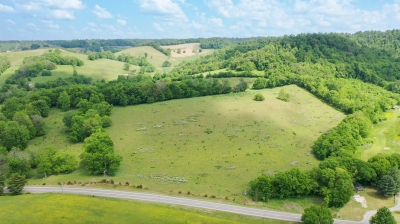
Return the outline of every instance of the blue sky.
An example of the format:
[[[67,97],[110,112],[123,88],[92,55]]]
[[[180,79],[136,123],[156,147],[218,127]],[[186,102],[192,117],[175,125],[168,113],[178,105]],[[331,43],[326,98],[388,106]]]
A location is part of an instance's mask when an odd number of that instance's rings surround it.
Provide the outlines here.
[[[170,38],[227,37],[275,36],[313,32],[345,32],[350,33],[367,30],[377,30],[400,29],[400,0],[0,0],[0,40],[40,40],[85,39],[147,38]]]

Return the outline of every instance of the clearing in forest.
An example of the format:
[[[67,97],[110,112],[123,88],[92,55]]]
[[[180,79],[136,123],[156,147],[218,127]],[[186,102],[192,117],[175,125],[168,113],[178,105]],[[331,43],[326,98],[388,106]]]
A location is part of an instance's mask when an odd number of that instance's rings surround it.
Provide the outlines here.
[[[310,151],[313,142],[324,132],[337,125],[344,117],[342,113],[331,108],[301,88],[292,85],[283,87],[291,96],[289,102],[279,101],[276,97],[281,88],[269,89],[240,93],[176,100],[126,107],[114,107],[112,114],[113,125],[106,130],[110,135],[115,145],[115,152],[124,158],[116,175],[111,179],[123,183],[140,184],[158,192],[178,191],[221,196],[240,196],[247,187],[247,183],[261,174],[272,174],[292,168],[309,169],[319,164]],[[61,121],[63,113],[58,112],[48,117],[49,131],[45,138],[36,138],[30,143],[29,150],[35,150],[52,145],[74,151],[79,155],[83,150],[80,144],[71,145],[68,141]],[[82,168],[69,175],[53,175],[46,182],[47,184],[72,181],[88,181],[104,178],[100,176],[88,176]],[[262,93],[266,99],[261,102],[252,101],[254,93]],[[31,183],[43,183],[41,179],[34,179]]]
[[[199,52],[200,48],[200,44],[198,43],[186,43],[188,44],[170,45],[166,46],[162,46],[162,48],[167,49],[171,49],[171,57],[176,58],[181,58],[195,56],[204,56],[209,54],[213,52],[215,50],[211,49],[202,49],[201,52]]]

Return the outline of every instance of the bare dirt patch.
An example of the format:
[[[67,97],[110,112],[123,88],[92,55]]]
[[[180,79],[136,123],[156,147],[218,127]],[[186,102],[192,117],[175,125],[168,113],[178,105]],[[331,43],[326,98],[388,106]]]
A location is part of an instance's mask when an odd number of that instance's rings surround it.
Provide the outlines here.
[[[365,197],[358,195],[354,195],[353,197],[356,202],[360,203],[363,208],[367,208],[366,200]]]

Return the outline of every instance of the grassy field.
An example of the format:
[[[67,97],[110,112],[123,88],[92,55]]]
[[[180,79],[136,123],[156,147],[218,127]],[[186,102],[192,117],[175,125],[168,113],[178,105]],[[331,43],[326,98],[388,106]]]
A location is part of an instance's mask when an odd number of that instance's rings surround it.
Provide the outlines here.
[[[359,193],[360,196],[365,197],[367,206],[367,208],[361,207],[361,203],[357,202],[352,199],[344,207],[340,209],[338,213],[336,214],[337,218],[351,220],[362,220],[365,213],[371,210],[376,210],[380,208],[385,206],[390,208],[395,205],[393,197],[385,198],[378,193],[376,189],[370,188],[365,188],[365,191]],[[396,214],[396,218],[400,218],[400,216]]]
[[[189,58],[187,57],[193,58],[193,56],[199,56],[197,57],[204,56],[210,54],[215,50],[213,49],[202,49],[202,51],[203,52],[199,53],[200,45],[199,43],[187,43],[189,44],[170,45],[166,46],[162,46],[162,48],[167,49],[171,49],[171,57],[174,58],[180,58],[178,59]],[[182,53],[178,53],[178,50],[182,51],[180,52]]]
[[[343,117],[341,113],[327,106],[305,91],[295,86],[286,86],[285,90],[292,95],[290,102],[283,102],[275,98],[280,88],[234,94],[177,100],[144,105],[113,108],[113,126],[106,130],[114,141],[116,153],[125,157],[114,180],[123,183],[142,184],[153,191],[166,193],[170,191],[190,192],[196,195],[215,195],[219,197],[240,197],[247,186],[247,182],[263,173],[270,174],[295,167],[309,169],[317,165],[318,161],[310,154],[310,147],[321,133],[337,125]],[[44,147],[53,145],[60,149],[74,151],[79,155],[82,151],[81,144],[71,144],[68,140],[61,121],[63,113],[53,110],[46,122],[48,126],[48,134],[44,137],[36,138],[30,142],[28,150],[39,150]],[[51,176],[48,180],[36,179],[30,180],[30,183],[37,184],[44,182],[48,184],[71,181],[92,181],[103,177],[88,176],[82,168],[67,175]],[[257,92],[264,94],[266,100],[262,102],[253,101],[252,96]],[[176,177],[185,178],[189,182],[182,182],[168,178]]]
[[[1,197],[0,204],[0,215],[2,223],[16,224],[19,223],[117,223],[228,223],[266,223],[277,224],[292,223],[288,222],[251,217],[221,212],[171,205],[139,202],[135,201],[83,196],[62,194],[37,194],[35,195],[27,194],[18,196],[7,196]]]
[[[21,51],[6,53],[0,53],[0,57],[2,56],[6,56],[9,60],[11,64],[11,67],[4,72],[0,77],[0,86],[3,85],[6,79],[13,74],[16,69],[18,69],[22,62],[25,57],[42,55],[44,53],[48,52],[48,49],[36,49],[38,50],[33,50]]]
[[[76,67],[78,74],[87,76],[91,77],[95,80],[105,79],[106,81],[113,80],[117,79],[118,75],[122,75],[128,72],[123,70],[124,63],[122,62],[106,59],[101,59],[93,61],[87,59],[88,56],[84,54],[74,53],[66,51],[62,51],[62,55],[74,56],[84,61],[84,66]],[[138,71],[140,70],[139,66],[131,66],[131,70],[135,69]]]
[[[129,48],[125,50],[118,52],[115,55],[117,56],[124,53],[126,54],[130,54],[132,56],[144,56],[146,52],[148,54],[147,58],[148,62],[155,66],[157,68],[161,68],[163,63],[165,60],[169,60],[172,64],[174,66],[178,64],[179,64],[179,62],[172,60],[170,60],[168,56],[167,56],[153,48],[148,46],[143,46],[141,47],[137,47]]]
[[[356,152],[355,157],[366,161],[370,158],[379,153],[384,154],[400,153],[400,123],[399,118],[400,112],[397,110],[392,110],[385,113],[387,120],[384,121],[375,125],[374,126],[371,132],[372,139],[371,137],[372,144],[366,144],[362,147]]]

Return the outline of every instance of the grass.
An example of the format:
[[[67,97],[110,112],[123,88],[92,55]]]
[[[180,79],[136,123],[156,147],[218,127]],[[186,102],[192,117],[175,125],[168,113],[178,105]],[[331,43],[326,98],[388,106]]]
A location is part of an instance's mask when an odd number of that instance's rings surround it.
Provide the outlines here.
[[[283,88],[292,96],[289,103],[275,99],[280,88],[234,94],[177,100],[134,106],[113,108],[113,126],[106,130],[114,141],[116,154],[122,155],[124,159],[116,176],[112,177],[116,182],[141,184],[153,191],[162,193],[177,192],[190,192],[196,196],[213,195],[223,198],[249,199],[242,194],[247,187],[247,182],[263,173],[270,174],[292,168],[310,169],[319,163],[309,152],[311,146],[321,133],[337,125],[340,120],[332,119],[341,113],[329,107],[302,89],[292,85]],[[62,112],[54,110],[46,120],[48,131],[46,137],[36,138],[29,143],[28,150],[38,151],[45,147],[54,145],[59,149],[72,151],[79,155],[82,151],[82,144],[71,144],[68,140],[62,124]],[[65,175],[54,175],[44,181],[37,175],[29,184],[54,184],[58,182],[79,181],[89,181],[103,178],[89,175],[81,168],[71,174]],[[162,181],[161,177],[178,177],[185,178],[189,181],[185,183]],[[253,94],[261,92],[267,98],[262,102],[253,101]],[[147,126],[145,131],[137,130]]]
[[[181,206],[151,203],[96,197],[62,194],[26,194],[18,196],[7,196],[1,197],[0,204],[0,217],[2,217],[2,223],[71,223],[233,223],[268,223],[281,224],[290,222],[259,218],[202,209],[190,208]]]
[[[0,77],[0,86],[4,84],[5,80],[13,74],[16,69],[18,69],[22,62],[25,57],[42,55],[44,53],[48,52],[48,49],[36,49],[38,50],[33,50],[21,51],[6,53],[0,53],[0,57],[2,56],[6,56],[10,62],[11,63],[11,67],[6,70]]]
[[[385,115],[387,120],[374,125],[370,135],[372,136],[371,140],[373,143],[369,145],[367,144],[362,147],[355,153],[355,157],[366,161],[370,158],[377,154],[385,154],[400,153],[400,122],[398,118],[400,114],[399,111],[388,111]]]
[[[87,59],[87,55],[83,54],[69,52],[63,50],[62,55],[74,56],[84,61],[85,65],[76,68],[78,74],[87,76],[91,77],[95,80],[105,79],[106,81],[113,80],[117,79],[118,75],[122,75],[128,72],[123,70],[124,63],[118,61],[106,59],[101,59],[92,61]],[[131,66],[131,70],[135,69],[138,71],[140,70],[139,66]]]
[[[377,191],[376,189],[367,187],[364,192],[360,192],[359,195],[365,197],[367,204],[367,208],[363,208],[360,203],[354,201],[354,199],[351,199],[351,201],[347,203],[344,207],[340,209],[338,213],[336,214],[337,218],[351,220],[361,220],[363,219],[363,215],[368,211],[372,210],[376,210],[384,206],[389,208],[395,206],[394,202],[393,197],[387,198],[382,197]]]
[[[144,56],[146,52],[148,54],[147,58],[148,62],[155,66],[157,68],[161,68],[163,63],[165,60],[169,60],[173,66],[175,66],[180,63],[178,61],[170,60],[169,57],[160,52],[153,48],[148,46],[143,46],[141,47],[137,47],[129,48],[125,50],[118,52],[115,55],[117,56],[124,53],[126,54],[130,54],[132,56]]]

